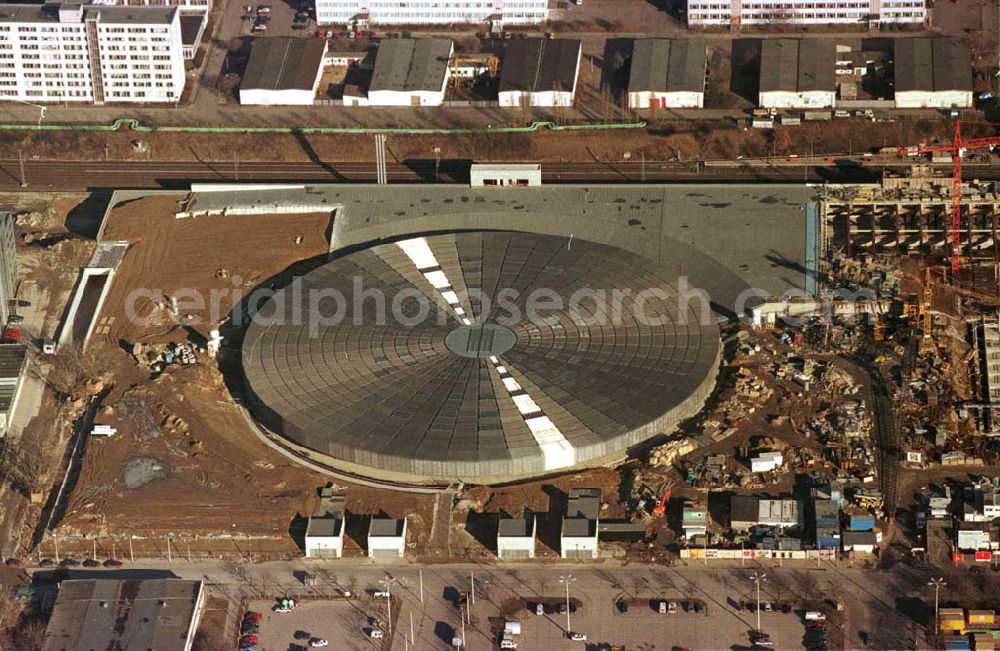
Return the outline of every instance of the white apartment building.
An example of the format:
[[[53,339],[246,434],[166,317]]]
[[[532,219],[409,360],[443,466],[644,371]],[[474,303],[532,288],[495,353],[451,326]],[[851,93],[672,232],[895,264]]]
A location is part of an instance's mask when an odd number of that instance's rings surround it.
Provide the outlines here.
[[[741,25],[800,24],[845,24],[858,23],[876,26],[881,23],[906,24],[922,24],[926,17],[926,0],[689,0],[687,6],[687,20],[690,27]]]
[[[213,5],[212,0],[95,0],[91,3],[95,5],[140,7],[147,6],[163,7],[165,6],[178,8],[182,14],[208,14]]]
[[[51,3],[43,5],[0,5],[0,99],[15,99],[30,102],[128,103],[175,103],[181,98],[185,81],[184,60],[178,9],[171,7],[118,7]]]
[[[546,22],[548,15],[548,0],[452,0],[445,2],[433,0],[316,0],[316,15],[318,24],[346,24],[354,22],[383,25],[452,24],[472,24],[489,22],[495,27],[540,24]]]

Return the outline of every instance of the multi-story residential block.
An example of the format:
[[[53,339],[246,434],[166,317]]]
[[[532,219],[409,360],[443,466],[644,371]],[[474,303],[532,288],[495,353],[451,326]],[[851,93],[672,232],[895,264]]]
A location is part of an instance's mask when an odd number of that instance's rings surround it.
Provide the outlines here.
[[[469,24],[489,22],[495,27],[544,23],[548,17],[548,0],[453,0],[449,3],[433,0],[316,0],[316,21],[321,24],[346,24],[350,23],[390,25],[395,24]]]
[[[30,102],[129,103],[175,103],[181,98],[185,82],[184,59],[178,9],[173,7],[120,7],[50,3],[43,5],[0,5],[0,99],[14,99]]]
[[[922,24],[926,17],[926,0],[689,0],[687,7],[688,26],[723,26],[789,24],[845,24],[857,23],[875,26],[881,23],[904,24]]]

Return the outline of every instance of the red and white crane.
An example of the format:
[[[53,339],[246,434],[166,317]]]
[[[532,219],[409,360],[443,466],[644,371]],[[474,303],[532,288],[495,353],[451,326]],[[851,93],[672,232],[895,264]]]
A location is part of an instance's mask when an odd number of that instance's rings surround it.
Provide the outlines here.
[[[952,278],[956,277],[960,268],[961,244],[961,218],[962,174],[962,159],[966,151],[977,149],[989,149],[1000,145],[1000,137],[991,137],[964,139],[961,132],[961,121],[956,120],[952,144],[942,145],[929,145],[905,148],[900,148],[899,153],[903,155],[945,153],[950,153],[952,158],[952,189],[951,226],[950,230],[951,240],[951,268]]]

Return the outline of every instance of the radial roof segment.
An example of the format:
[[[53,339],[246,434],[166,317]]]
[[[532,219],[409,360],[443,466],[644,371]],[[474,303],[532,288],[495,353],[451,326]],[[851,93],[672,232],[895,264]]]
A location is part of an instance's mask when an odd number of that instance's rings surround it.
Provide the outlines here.
[[[570,238],[505,231],[483,231],[413,237],[356,251],[320,266],[277,293],[246,331],[242,360],[255,416],[267,428],[345,468],[371,476],[423,481],[461,480],[489,483],[543,475],[618,459],[632,446],[673,427],[699,410],[714,384],[720,349],[718,325],[698,322],[701,306],[678,301],[675,279],[656,264],[611,246]]]

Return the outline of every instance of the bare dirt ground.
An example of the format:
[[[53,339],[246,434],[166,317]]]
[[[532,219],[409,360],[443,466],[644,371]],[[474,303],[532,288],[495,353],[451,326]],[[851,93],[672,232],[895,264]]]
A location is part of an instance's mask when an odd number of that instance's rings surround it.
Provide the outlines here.
[[[706,159],[796,154],[855,153],[886,146],[904,146],[933,141],[950,140],[953,124],[944,120],[901,118],[893,122],[874,122],[858,119],[811,123],[769,131],[737,127],[733,122],[690,121],[627,131],[435,135],[397,135],[388,137],[390,161],[432,160],[434,147],[440,147],[442,160],[507,161],[621,161],[625,152],[633,156],[643,152],[648,161],[697,158]],[[105,158],[106,147],[111,160],[137,160],[194,161],[232,165],[234,161],[294,162],[299,161],[374,162],[373,137],[365,135],[205,134],[152,133],[137,135],[126,132],[104,133],[59,133],[61,134],[0,133],[0,151],[13,151],[20,147],[43,159],[81,160]],[[133,155],[131,142],[138,138],[151,147],[151,155]],[[966,137],[974,137],[983,126],[972,123],[966,125]]]
[[[125,303],[130,291],[156,284],[156,295],[170,295],[185,287],[203,291],[230,287],[237,276],[255,285],[297,261],[326,252],[329,215],[223,216],[178,220],[171,216],[177,195],[134,200],[112,211],[104,237],[131,241],[99,320],[103,331],[92,339],[87,349],[115,382],[95,420],[118,428],[115,438],[88,441],[80,474],[59,530],[61,552],[90,556],[97,537],[98,555],[126,554],[125,537],[136,536],[131,549],[138,556],[166,556],[168,543],[172,554],[288,555],[297,553],[296,535],[316,505],[316,488],[330,481],[278,455],[255,438],[235,404],[216,365],[203,354],[195,365],[168,365],[160,375],[138,365],[131,354],[131,344],[199,340],[213,324],[206,310],[181,308],[181,312],[202,319],[193,326],[136,324],[125,318]],[[410,515],[411,541],[423,545],[431,522],[432,498],[352,486],[348,491],[347,511],[356,514]],[[364,535],[349,528],[349,548],[359,554]],[[140,309],[145,316],[157,310],[150,299]],[[232,306],[232,297],[220,301],[224,313]],[[226,269],[229,277],[219,277],[217,270]],[[54,551],[46,543],[42,553]]]

